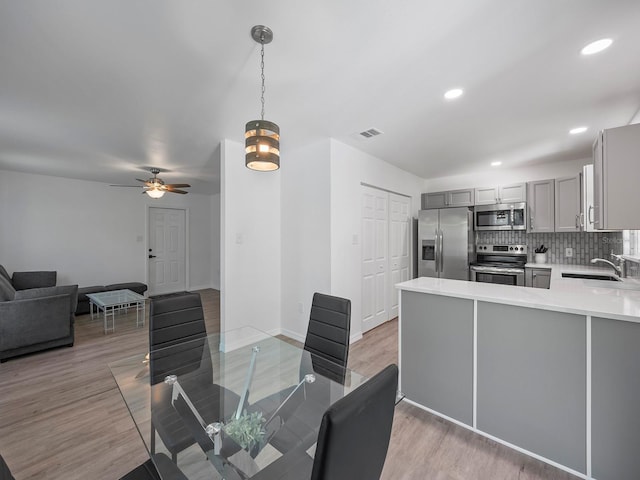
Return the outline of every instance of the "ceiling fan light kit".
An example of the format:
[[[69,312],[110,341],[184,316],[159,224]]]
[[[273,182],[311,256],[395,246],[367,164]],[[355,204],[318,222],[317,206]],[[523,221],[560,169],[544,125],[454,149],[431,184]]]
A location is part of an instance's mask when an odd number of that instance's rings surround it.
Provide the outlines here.
[[[264,64],[264,45],[270,43],[273,38],[273,33],[267,26],[257,25],[252,28],[251,35],[256,42],[261,44],[261,101],[262,107],[260,120],[252,120],[246,123],[245,130],[245,165],[250,169],[260,171],[270,171],[277,170],[280,166],[280,152],[279,148],[280,132],[279,126],[275,123],[264,119],[264,99],[265,87]]]
[[[167,184],[161,179],[156,176],[160,173],[160,169],[156,168],[151,168],[150,171],[153,175],[153,177],[147,180],[136,178],[136,180],[144,184],[142,193],[147,195],[152,198],[157,199],[162,198],[166,192],[182,194],[187,194],[188,192],[180,189],[190,187],[190,184]],[[140,187],[137,185],[112,185],[110,186],[123,187]]]
[[[143,193],[145,193],[150,197],[156,199],[164,197],[165,191],[160,189],[156,187],[151,187],[153,188],[148,189]]]

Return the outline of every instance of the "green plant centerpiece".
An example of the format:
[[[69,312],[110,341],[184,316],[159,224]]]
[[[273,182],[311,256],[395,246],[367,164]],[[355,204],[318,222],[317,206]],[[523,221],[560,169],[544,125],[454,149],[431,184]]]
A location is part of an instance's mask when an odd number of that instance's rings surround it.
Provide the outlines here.
[[[249,451],[255,446],[259,444],[263,439],[266,433],[264,426],[265,420],[260,412],[256,412],[247,414],[246,409],[239,418],[233,417],[229,422],[224,425],[224,432],[229,436],[244,449]]]

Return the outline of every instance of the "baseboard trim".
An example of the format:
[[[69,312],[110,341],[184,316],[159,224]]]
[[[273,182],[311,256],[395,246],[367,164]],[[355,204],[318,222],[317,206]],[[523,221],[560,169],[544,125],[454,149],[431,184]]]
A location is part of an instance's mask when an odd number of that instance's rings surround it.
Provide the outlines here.
[[[211,284],[207,284],[209,285],[201,285],[189,286],[188,291],[200,290],[211,289],[218,290],[218,288],[216,288]]]
[[[303,343],[305,342],[305,336],[291,330],[284,328],[280,328],[280,334],[281,334],[295,340],[300,342]]]

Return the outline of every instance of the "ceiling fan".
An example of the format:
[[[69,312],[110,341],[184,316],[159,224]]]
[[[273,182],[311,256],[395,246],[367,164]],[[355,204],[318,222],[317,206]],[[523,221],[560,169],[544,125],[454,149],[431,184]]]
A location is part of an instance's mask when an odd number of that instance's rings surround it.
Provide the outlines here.
[[[160,169],[156,168],[151,168],[150,171],[153,175],[153,177],[146,180],[136,178],[136,180],[144,184],[142,188],[144,189],[142,193],[145,193],[153,198],[161,198],[166,192],[182,194],[187,194],[188,192],[180,189],[190,187],[190,184],[166,184],[162,179],[156,176],[160,173]],[[138,185],[112,185],[110,186],[125,187],[141,187]]]

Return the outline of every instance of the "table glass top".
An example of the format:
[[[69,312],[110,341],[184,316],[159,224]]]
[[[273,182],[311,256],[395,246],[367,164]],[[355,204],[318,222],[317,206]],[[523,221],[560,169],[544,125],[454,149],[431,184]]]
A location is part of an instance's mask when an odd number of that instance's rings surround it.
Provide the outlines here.
[[[94,303],[104,307],[126,304],[145,300],[145,297],[130,290],[124,289],[126,290],[118,290],[88,294],[87,297],[91,299]]]
[[[177,466],[190,479],[203,478],[241,480],[249,478],[279,458],[283,453],[273,446],[292,431],[297,435],[296,446],[313,451],[322,416],[330,405],[366,381],[363,376],[311,355],[305,350],[250,327],[244,327],[221,334],[216,334],[113,362],[109,366],[136,426],[149,452],[171,454],[177,449]],[[159,462],[162,478],[169,478]]]

